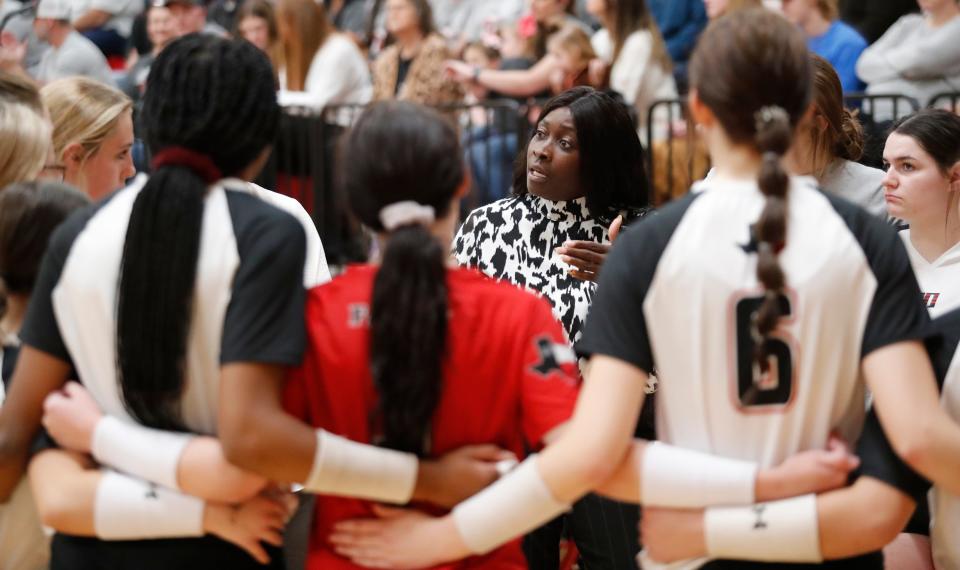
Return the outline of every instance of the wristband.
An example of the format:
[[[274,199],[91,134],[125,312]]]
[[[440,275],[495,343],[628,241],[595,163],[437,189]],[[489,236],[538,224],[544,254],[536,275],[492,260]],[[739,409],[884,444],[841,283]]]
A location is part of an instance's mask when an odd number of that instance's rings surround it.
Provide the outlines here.
[[[713,505],[748,505],[753,503],[756,476],[758,468],[756,463],[720,457],[656,442],[652,442],[645,447],[641,475],[641,501],[643,505],[673,508],[701,508]]]
[[[823,561],[820,549],[816,495],[811,494],[795,498],[743,507],[719,507],[706,509],[704,528],[707,551],[710,557],[739,560],[819,563]]]
[[[179,489],[177,478],[177,469],[180,457],[185,447],[195,436],[191,434],[169,432],[148,428],[109,416],[103,416],[94,429],[91,445],[91,454],[98,463],[172,489]]]
[[[174,491],[109,470],[101,470],[102,476],[96,491],[94,507],[94,528],[97,537],[106,540],[121,540],[195,537],[204,535],[203,526],[204,500]]]
[[[500,480],[456,507],[451,514],[465,545],[475,554],[485,554],[504,543],[537,527],[569,509],[569,505],[557,501],[542,479],[536,465],[534,454]]]
[[[418,473],[418,460],[415,455],[358,443],[323,430],[317,430],[317,448],[312,469],[304,486],[307,491],[314,493],[344,496],[405,505],[412,497]]]

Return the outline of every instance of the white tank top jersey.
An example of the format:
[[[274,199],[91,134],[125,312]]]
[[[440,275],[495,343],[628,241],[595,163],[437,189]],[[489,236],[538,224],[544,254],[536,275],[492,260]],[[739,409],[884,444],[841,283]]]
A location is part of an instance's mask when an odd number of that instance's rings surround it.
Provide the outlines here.
[[[923,294],[923,300],[933,319],[960,306],[960,243],[956,244],[932,262],[925,259],[914,247],[910,239],[910,230],[906,229],[899,232],[908,253],[910,260]]]
[[[756,277],[756,243],[751,230],[766,202],[755,181],[706,181],[695,185],[691,193],[623,232],[608,258],[578,351],[583,355],[602,354],[628,362],[649,373],[656,369],[660,383],[657,411],[658,438],[668,443],[721,456],[757,461],[762,466],[774,466],[799,451],[823,447],[832,431],[837,431],[849,441],[857,441],[865,415],[861,360],[872,351],[897,342],[924,338],[929,322],[905,249],[891,226],[852,204],[819,191],[811,179],[797,177],[790,180],[786,245],[778,257],[788,285],[780,300],[784,317],[774,334],[774,354],[770,374],[762,376],[754,368],[750,318],[762,301],[763,290]]]

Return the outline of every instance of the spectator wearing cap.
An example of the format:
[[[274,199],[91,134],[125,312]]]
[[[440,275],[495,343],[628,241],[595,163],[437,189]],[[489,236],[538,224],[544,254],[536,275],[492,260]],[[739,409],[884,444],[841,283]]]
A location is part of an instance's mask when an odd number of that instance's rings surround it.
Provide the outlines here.
[[[203,33],[223,37],[230,36],[225,28],[215,23],[207,20],[207,8],[204,3],[193,0],[153,0],[152,6],[168,8],[173,16],[178,36],[194,33]]]
[[[40,40],[49,44],[50,48],[43,55],[33,75],[34,79],[42,83],[65,77],[82,76],[97,80],[109,85],[113,84],[110,68],[104,55],[92,42],[77,32],[70,23],[71,8],[68,0],[40,0],[33,26],[35,34]],[[11,55],[9,51],[3,57],[3,67],[8,71],[26,74],[22,67],[24,50]]]
[[[90,40],[108,57],[125,57],[127,50],[128,39],[131,33],[134,20],[144,9],[144,0],[70,0],[70,15],[74,28]]]

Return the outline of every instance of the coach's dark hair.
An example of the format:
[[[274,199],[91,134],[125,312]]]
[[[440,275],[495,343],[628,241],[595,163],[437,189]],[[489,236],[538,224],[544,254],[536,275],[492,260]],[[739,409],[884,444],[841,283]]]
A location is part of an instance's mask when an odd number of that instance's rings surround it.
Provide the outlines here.
[[[372,376],[379,394],[379,410],[385,447],[419,454],[423,454],[442,385],[442,370],[446,352],[448,300],[445,268],[448,252],[422,223],[409,223],[389,232],[374,285],[371,311],[370,360]],[[464,181],[465,171],[457,134],[449,123],[434,111],[412,103],[392,102],[375,104],[365,111],[343,141],[341,152],[344,157],[342,185],[352,210],[362,223],[378,232],[387,231],[379,216],[384,207],[402,201],[410,201],[433,208],[438,219],[448,214],[458,189]]]
[[[643,148],[626,107],[611,96],[588,87],[576,87],[554,97],[546,103],[537,120],[537,125],[555,109],[569,108],[573,119],[578,143],[580,166],[579,181],[586,197],[587,206],[593,216],[608,224],[624,209],[643,208],[649,204],[649,183],[645,172]],[[535,134],[535,129],[527,143],[517,155],[513,179],[513,193],[518,196],[527,195],[527,147]]]
[[[758,185],[767,200],[754,230],[758,246],[757,278],[766,290],[765,298],[756,316],[755,329],[763,341],[757,342],[756,358],[761,370],[768,369],[769,337],[781,316],[780,295],[785,285],[785,277],[777,255],[785,245],[787,232],[787,196],[789,178],[782,165],[782,157],[790,147],[794,130],[807,109],[811,100],[812,70],[805,39],[800,31],[781,16],[763,8],[750,8],[730,14],[711,23],[699,41],[690,63],[691,89],[695,89],[700,99],[714,114],[733,143],[752,146],[763,156]]]
[[[26,182],[12,184],[0,192],[0,275],[5,293],[28,295],[32,292],[39,270],[40,264],[52,233],[71,213],[89,203],[89,197],[65,184],[54,182]]]
[[[943,109],[924,109],[899,121],[892,129],[893,133],[911,137],[928,154],[933,158],[941,172],[945,174],[960,161],[960,116]]]
[[[122,399],[128,411],[141,423],[150,427],[172,430],[183,429],[179,400],[184,387],[185,362],[207,182],[198,172],[186,166],[168,165],[156,168],[136,198],[131,213],[124,246],[119,283],[117,317],[117,353]],[[144,97],[141,119],[149,150],[155,155],[166,148],[181,147],[209,157],[224,176],[238,175],[253,163],[275,139],[279,118],[271,66],[265,55],[244,40],[227,40],[204,34],[190,34],[167,45],[152,65],[149,85]]]

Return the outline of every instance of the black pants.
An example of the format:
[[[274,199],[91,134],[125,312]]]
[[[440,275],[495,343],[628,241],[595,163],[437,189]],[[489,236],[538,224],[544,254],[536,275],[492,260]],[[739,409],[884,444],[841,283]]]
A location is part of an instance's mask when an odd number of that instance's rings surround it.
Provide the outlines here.
[[[805,564],[765,563],[738,561],[716,560],[709,563],[702,567],[701,570],[820,570],[828,569],[859,570],[884,570],[884,561],[882,552],[876,552],[857,557],[840,560],[827,561],[821,564]]]
[[[57,534],[52,541],[50,570],[205,570],[216,569],[245,570],[284,570],[283,553],[277,548],[268,545],[267,551],[271,558],[271,563],[265,566],[259,564],[242,549],[212,536],[197,538],[126,541],[102,541],[98,539]]]

